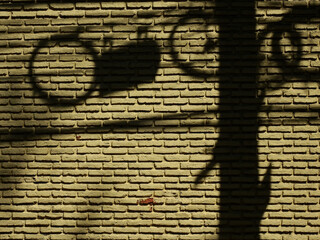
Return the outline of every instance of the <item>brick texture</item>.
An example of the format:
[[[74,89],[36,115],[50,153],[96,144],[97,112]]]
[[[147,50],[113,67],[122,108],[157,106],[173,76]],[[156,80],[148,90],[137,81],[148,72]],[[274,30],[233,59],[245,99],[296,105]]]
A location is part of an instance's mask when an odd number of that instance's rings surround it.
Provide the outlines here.
[[[233,240],[320,240],[320,218],[319,99],[320,5],[313,1],[256,1],[252,0],[230,1],[133,1],[123,2],[39,1],[0,1],[0,239],[94,239],[131,240],[136,239],[191,240],[208,239]],[[269,187],[261,191],[265,180]],[[204,169],[209,169],[201,179]]]

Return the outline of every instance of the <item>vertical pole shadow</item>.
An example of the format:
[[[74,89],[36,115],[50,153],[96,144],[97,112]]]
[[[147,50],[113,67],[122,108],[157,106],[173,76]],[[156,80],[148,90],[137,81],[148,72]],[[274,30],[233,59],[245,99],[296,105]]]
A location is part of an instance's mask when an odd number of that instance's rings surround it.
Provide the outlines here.
[[[219,164],[220,174],[220,194],[219,227],[218,232],[220,240],[230,240],[237,239],[256,240],[260,239],[259,234],[260,221],[269,201],[270,191],[270,180],[271,168],[269,167],[262,183],[259,182],[258,159],[258,114],[264,96],[258,96],[258,42],[256,35],[255,0],[240,2],[233,0],[216,0],[215,18],[219,28],[220,64],[219,75],[219,83],[220,101],[218,109],[220,116],[218,127],[220,134],[213,152],[212,160],[196,179],[197,185],[204,179],[215,164]]]

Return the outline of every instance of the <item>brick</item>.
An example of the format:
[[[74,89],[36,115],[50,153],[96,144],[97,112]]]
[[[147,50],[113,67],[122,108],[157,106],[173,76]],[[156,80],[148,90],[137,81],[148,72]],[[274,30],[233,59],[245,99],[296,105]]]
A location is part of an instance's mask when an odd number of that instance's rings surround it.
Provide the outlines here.
[[[76,5],[75,5],[77,9],[98,9],[100,8],[100,4],[98,3],[84,3],[78,2],[80,3],[76,3]]]
[[[65,4],[67,3],[61,4],[63,3],[52,3],[48,6],[51,8],[55,10],[72,10],[74,8],[74,4],[70,3]]]

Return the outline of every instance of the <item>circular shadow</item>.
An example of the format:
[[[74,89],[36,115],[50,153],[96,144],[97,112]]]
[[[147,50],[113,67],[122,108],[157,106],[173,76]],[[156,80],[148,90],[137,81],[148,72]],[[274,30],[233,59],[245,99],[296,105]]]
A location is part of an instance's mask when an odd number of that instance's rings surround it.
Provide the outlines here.
[[[36,58],[44,55],[40,55],[41,49],[45,48],[49,48],[57,46],[59,47],[71,45],[76,42],[78,47],[84,48],[88,54],[92,56],[93,62],[95,59],[95,53],[92,47],[89,42],[81,41],[78,38],[78,34],[72,34],[70,35],[58,35],[52,36],[52,40],[41,40],[32,54],[30,61],[29,76],[35,92],[37,93],[48,102],[52,104],[63,105],[75,105],[88,98],[92,93],[95,89],[97,84],[93,74],[92,78],[93,78],[87,90],[85,88],[85,83],[80,84],[84,86],[81,89],[83,93],[79,94],[77,91],[78,86],[75,87],[76,90],[71,94],[74,96],[64,96],[64,94],[59,94],[60,89],[58,87],[58,90],[53,87],[44,87],[44,83],[38,78],[42,77],[52,79],[52,76],[56,76],[57,79],[62,78],[57,72],[48,70],[47,73],[36,74],[35,68],[36,70],[35,63],[37,62]],[[74,77],[73,75],[67,74],[66,77]],[[63,51],[61,52],[58,51],[58,54],[65,54]],[[66,84],[66,89],[68,89],[68,85]],[[63,63],[61,68],[64,68]],[[78,55],[72,55],[76,57]],[[68,83],[71,81],[67,81]],[[51,85],[55,85],[50,83]]]
[[[218,40],[208,36],[209,31],[203,31],[196,29],[185,31],[183,27],[187,25],[194,24],[199,26],[199,20],[204,21],[205,28],[206,27],[213,23],[213,15],[203,12],[189,12],[188,15],[180,19],[177,25],[173,29],[170,35],[171,55],[173,59],[183,71],[192,76],[197,77],[209,77],[213,75],[215,71],[213,69],[211,70],[202,66],[204,62],[206,64],[208,62],[214,61],[214,58],[210,59],[210,54],[216,51],[218,44]],[[181,38],[175,35],[186,33],[185,37],[187,40],[190,34],[191,33],[204,35],[203,32],[206,32],[205,37],[199,35],[198,37],[198,41],[205,41],[205,44],[199,44],[202,48],[202,52],[197,51],[195,46],[195,51],[190,50],[190,54],[196,58],[191,61],[186,61],[181,55],[179,50],[177,50],[179,44],[176,44],[176,40]],[[177,30],[182,27],[181,31]],[[194,37],[196,41],[197,37]],[[191,21],[191,23],[188,22]]]

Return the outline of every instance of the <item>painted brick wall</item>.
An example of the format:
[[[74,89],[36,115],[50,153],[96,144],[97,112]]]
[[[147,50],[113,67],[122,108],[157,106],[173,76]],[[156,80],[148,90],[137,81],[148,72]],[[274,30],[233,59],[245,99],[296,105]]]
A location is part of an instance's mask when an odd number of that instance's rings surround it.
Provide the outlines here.
[[[155,239],[285,240],[320,240],[320,234],[319,85],[320,8],[316,1],[265,1],[243,0],[189,1],[71,2],[67,1],[0,1],[0,239],[110,239],[114,240]]]

